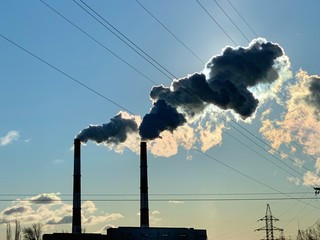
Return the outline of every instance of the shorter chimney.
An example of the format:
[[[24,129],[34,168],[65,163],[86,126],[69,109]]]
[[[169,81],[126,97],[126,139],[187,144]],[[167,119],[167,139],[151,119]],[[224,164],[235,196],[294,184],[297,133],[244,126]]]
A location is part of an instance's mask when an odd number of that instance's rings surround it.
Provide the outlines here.
[[[81,151],[81,143],[80,139],[74,139],[74,170],[73,191],[73,206],[72,227],[72,233],[75,234],[80,234],[81,232],[81,183],[80,179],[81,175],[81,159],[80,155]]]
[[[148,198],[148,185],[147,164],[147,147],[146,142],[141,142],[140,149],[140,227],[149,227],[149,217]]]

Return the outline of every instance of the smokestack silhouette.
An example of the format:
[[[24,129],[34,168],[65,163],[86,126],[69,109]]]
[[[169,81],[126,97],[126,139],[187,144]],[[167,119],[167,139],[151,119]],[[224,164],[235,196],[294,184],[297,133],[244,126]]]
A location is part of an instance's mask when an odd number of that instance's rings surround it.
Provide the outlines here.
[[[81,152],[81,140],[79,139],[74,139],[74,171],[73,192],[73,206],[72,227],[72,233],[75,234],[80,234],[81,232],[81,183],[80,179],[81,175],[81,164],[80,166],[81,160],[80,154]]]
[[[140,147],[140,227],[149,227],[149,218],[148,199],[148,185],[147,164],[147,146],[146,142],[141,142]]]

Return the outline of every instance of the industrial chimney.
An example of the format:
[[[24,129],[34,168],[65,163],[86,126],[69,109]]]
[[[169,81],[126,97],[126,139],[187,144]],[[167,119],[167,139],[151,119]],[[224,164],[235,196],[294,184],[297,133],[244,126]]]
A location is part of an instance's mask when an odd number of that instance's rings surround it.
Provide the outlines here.
[[[140,147],[140,227],[149,227],[149,217],[148,198],[148,184],[147,163],[147,146],[146,142],[141,142]]]
[[[81,183],[80,179],[81,175],[81,159],[80,155],[81,151],[81,143],[80,139],[74,139],[74,170],[73,191],[73,206],[72,227],[72,233],[75,234],[80,234],[81,232]]]

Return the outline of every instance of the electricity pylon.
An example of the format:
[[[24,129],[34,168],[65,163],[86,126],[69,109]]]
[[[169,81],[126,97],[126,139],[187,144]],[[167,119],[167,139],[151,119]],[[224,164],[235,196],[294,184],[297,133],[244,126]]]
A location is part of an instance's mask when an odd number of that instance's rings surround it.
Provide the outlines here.
[[[280,220],[272,216],[271,210],[269,204],[267,204],[267,206],[266,213],[264,217],[258,220],[259,221],[265,221],[266,226],[255,230],[256,231],[263,231],[263,229],[266,233],[266,238],[262,239],[263,240],[279,240],[284,239],[283,233],[283,229],[278,228],[274,226],[274,222],[278,221]],[[274,238],[274,231],[280,231],[281,238]]]

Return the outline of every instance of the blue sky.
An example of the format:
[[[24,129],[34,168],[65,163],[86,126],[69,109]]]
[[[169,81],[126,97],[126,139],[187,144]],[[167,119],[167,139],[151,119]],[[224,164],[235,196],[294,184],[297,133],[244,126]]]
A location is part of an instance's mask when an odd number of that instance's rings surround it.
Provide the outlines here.
[[[178,79],[205,70],[205,64],[214,56],[221,56],[227,46],[248,48],[250,42],[259,36],[282,48],[281,67],[273,65],[280,76],[271,84],[259,84],[250,90],[259,101],[259,106],[252,116],[244,120],[232,110],[221,110],[211,104],[205,111],[193,118],[186,117],[188,122],[172,132],[165,131],[160,134],[163,138],[150,141],[148,145],[151,226],[181,226],[207,229],[209,239],[254,239],[264,237],[264,232],[253,232],[264,225],[256,221],[265,215],[266,204],[270,204],[273,214],[280,219],[276,226],[283,228],[286,236],[296,236],[299,220],[302,230],[318,222],[319,208],[312,187],[320,185],[317,174],[320,169],[318,136],[320,132],[318,86],[319,78],[318,43],[320,32],[316,27],[319,3],[315,1],[264,1],[242,0],[216,1],[236,24],[242,33],[234,26],[213,0],[189,1],[138,1],[147,9],[194,53],[199,57],[201,62],[154,19],[134,0],[85,2]],[[71,229],[70,219],[73,165],[73,138],[91,124],[98,125],[107,123],[122,110],[122,116],[139,121],[151,110],[152,104],[149,95],[154,84],[170,87],[173,78],[164,75],[115,36],[72,1],[44,1],[87,34],[80,31],[40,1],[17,2],[3,1],[0,9],[1,35],[0,142],[1,180],[0,187],[0,235],[5,238],[5,222],[20,219],[22,227],[39,221],[45,224],[46,233]],[[136,153],[139,143],[138,135],[131,134],[127,141],[119,145],[97,144],[89,140],[82,148],[83,227],[89,232],[100,232],[106,226],[139,226],[139,202],[122,200],[137,200],[139,191],[139,157]],[[254,32],[249,28],[230,3],[241,13]],[[31,200],[44,199],[51,200],[41,204]],[[127,64],[112,54],[106,48],[122,58]],[[82,85],[87,86],[103,96],[98,95]],[[211,17],[202,9],[201,5],[210,13]],[[252,135],[264,140],[264,144]],[[291,198],[312,198],[298,200]]]

